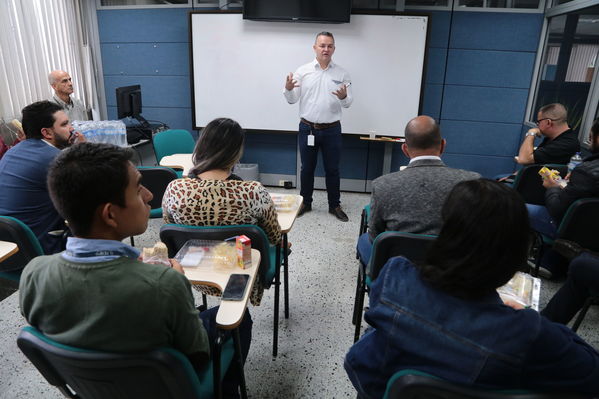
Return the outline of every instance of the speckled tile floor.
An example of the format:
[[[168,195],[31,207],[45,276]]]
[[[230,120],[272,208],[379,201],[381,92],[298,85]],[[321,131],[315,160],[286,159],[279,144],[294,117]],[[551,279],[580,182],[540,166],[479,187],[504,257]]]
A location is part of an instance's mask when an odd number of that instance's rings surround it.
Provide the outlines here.
[[[261,306],[249,308],[254,321],[252,345],[245,368],[249,397],[254,398],[338,398],[355,397],[355,392],[343,369],[343,357],[352,343],[353,331],[351,320],[357,270],[355,247],[361,209],[369,200],[369,194],[342,193],[342,204],[350,219],[349,223],[341,223],[327,213],[326,192],[316,191],[313,210],[297,220],[289,235],[293,251],[290,257],[290,319],[283,319],[282,295],[279,337],[279,353],[277,359],[272,359],[272,327],[274,288],[267,290]],[[26,324],[18,309],[18,292],[0,302],[0,398],[63,398],[58,390],[50,386],[21,353],[15,343],[20,328]],[[599,308],[591,308],[578,333],[595,347],[599,349]],[[151,220],[148,231],[136,239],[136,246],[150,246],[157,240],[161,220]],[[545,304],[561,284],[542,281],[541,307]],[[209,299],[209,306],[217,305],[217,300]],[[278,189],[272,191],[291,192]]]

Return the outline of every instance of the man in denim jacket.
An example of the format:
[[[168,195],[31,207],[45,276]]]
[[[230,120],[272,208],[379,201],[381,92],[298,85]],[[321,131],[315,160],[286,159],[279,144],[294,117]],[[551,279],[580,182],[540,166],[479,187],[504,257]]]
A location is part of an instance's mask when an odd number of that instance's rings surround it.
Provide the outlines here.
[[[403,257],[391,258],[371,286],[370,309],[364,317],[372,327],[350,350],[346,357],[345,368],[361,398],[382,398],[389,378],[398,371],[409,369],[421,371],[455,383],[500,389],[526,389],[599,394],[599,353],[564,325],[551,322],[532,309],[523,309],[515,304],[504,305],[495,289],[505,284],[525,261],[528,245],[528,221],[524,203],[515,191],[499,183],[482,179],[459,183],[451,192],[442,209],[443,226],[439,236],[427,254],[426,262],[417,266]]]

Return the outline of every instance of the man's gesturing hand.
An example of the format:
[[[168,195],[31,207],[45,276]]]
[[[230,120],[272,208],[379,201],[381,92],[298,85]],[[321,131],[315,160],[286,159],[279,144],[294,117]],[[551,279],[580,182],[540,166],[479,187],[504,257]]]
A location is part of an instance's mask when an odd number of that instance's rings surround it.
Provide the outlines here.
[[[293,73],[289,73],[286,78],[286,80],[285,89],[289,91],[293,90],[295,87],[299,87],[299,84],[297,84],[297,81],[293,79]]]
[[[347,96],[347,85],[343,84],[342,84],[338,90],[333,92],[331,92],[341,100],[345,99]]]

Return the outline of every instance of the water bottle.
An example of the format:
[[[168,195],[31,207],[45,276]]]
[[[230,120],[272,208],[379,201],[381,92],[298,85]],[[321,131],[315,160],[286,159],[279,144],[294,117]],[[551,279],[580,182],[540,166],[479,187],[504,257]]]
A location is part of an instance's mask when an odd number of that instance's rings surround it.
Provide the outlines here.
[[[579,151],[576,154],[571,157],[570,161],[567,166],[568,166],[568,173],[571,173],[573,169],[581,163],[582,163],[582,158]]]

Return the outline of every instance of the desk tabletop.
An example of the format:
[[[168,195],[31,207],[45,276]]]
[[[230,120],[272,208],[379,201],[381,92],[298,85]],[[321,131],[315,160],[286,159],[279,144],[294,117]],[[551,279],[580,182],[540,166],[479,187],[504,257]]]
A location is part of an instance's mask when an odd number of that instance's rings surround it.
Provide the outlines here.
[[[277,218],[283,234],[288,233],[291,229],[296,218],[299,212],[300,207],[303,202],[303,198],[301,195],[293,194],[285,194],[271,193],[271,195],[278,195],[293,196],[296,200],[296,205],[297,205],[294,209],[281,211],[277,211]]]
[[[243,298],[239,301],[221,300],[220,306],[216,318],[217,325],[223,329],[233,329],[237,327],[242,320],[253,285],[259,268],[260,260],[260,253],[257,249],[252,249],[252,263],[251,267],[244,269],[233,267],[225,269],[216,269],[212,267],[184,267],[185,275],[193,285],[204,285],[216,287],[222,291],[224,290],[231,274],[245,274],[249,275],[248,285]]]
[[[18,252],[18,247],[16,243],[4,241],[0,241],[0,262],[1,262]]]
[[[173,154],[164,157],[160,160],[159,165],[169,167],[183,169],[183,176],[187,176],[190,170],[193,166],[192,158],[192,154]]]

